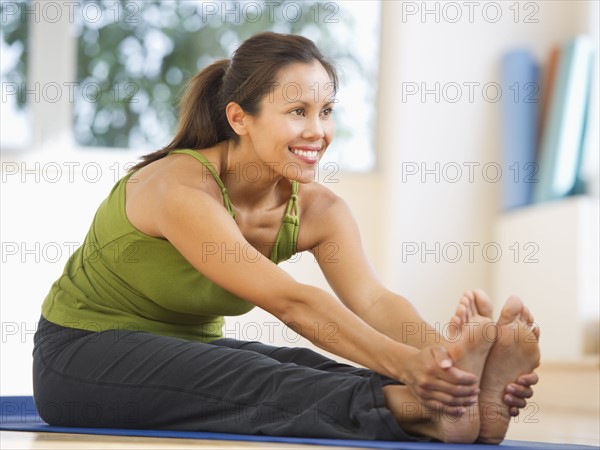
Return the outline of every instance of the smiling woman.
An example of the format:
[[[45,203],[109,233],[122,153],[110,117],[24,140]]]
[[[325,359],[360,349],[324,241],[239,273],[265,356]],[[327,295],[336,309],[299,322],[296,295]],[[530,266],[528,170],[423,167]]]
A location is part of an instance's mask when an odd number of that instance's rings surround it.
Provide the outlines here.
[[[273,92],[260,101],[260,116],[249,115],[237,104],[229,104],[226,110],[232,119],[232,127],[238,136],[249,135],[258,158],[265,162],[265,179],[270,180],[277,175],[304,183],[315,180],[317,172],[317,165],[332,140],[334,129],[331,113],[334,100],[327,91],[332,84],[329,75],[321,63],[316,60],[311,63],[295,63],[289,66],[274,84]],[[291,85],[297,93],[290,98],[286,93]]]
[[[516,296],[508,299],[496,327],[491,318],[491,303],[483,291],[466,292],[458,304],[449,336],[442,337],[420,317],[409,301],[383,287],[372,272],[361,247],[359,231],[344,201],[314,180],[317,165],[333,139],[332,109],[338,84],[335,68],[308,38],[267,32],[255,35],[241,44],[230,60],[219,60],[198,73],[190,82],[182,103],[178,130],[169,146],[149,154],[115,185],[98,210],[83,244],[70,258],[61,277],[52,286],[44,302],[34,348],[34,396],[40,416],[53,426],[147,428],[332,438],[405,440],[436,439],[448,442],[501,442],[511,417],[532,393],[539,356],[538,336],[531,313]],[[367,367],[343,365],[304,348],[282,348],[223,338],[223,316],[243,314],[256,306],[269,312],[321,348]],[[302,251],[311,251],[339,299],[316,287],[299,283],[276,265]],[[91,418],[73,411],[72,404],[95,403],[103,412]],[[423,333],[403,334],[404,323],[420,327]],[[336,248],[336,260],[328,258],[330,245]]]

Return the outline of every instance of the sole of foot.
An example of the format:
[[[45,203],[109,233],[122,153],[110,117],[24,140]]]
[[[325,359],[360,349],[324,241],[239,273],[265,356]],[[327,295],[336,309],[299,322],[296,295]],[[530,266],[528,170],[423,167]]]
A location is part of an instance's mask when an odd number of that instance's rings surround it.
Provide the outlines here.
[[[510,418],[509,408],[503,401],[504,390],[506,385],[516,380],[520,375],[532,372],[539,364],[540,358],[539,343],[539,329],[535,326],[533,317],[519,297],[511,296],[504,305],[496,325],[497,331],[496,341],[489,352],[481,382],[481,392],[479,398],[479,408],[481,427],[477,441],[482,443],[497,444],[503,441],[509,426]]]

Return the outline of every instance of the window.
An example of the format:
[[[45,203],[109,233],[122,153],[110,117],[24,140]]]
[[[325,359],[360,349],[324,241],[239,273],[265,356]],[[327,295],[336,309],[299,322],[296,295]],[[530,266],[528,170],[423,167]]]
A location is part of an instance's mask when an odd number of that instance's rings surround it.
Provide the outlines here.
[[[379,1],[315,2],[282,0],[274,1],[117,0],[77,1],[70,2],[1,2],[10,15],[3,12],[2,53],[11,56],[3,59],[3,93],[7,81],[25,86],[27,21],[31,22],[39,34],[51,35],[56,49],[58,25],[51,4],[62,7],[62,27],[70,27],[69,33],[62,32],[62,39],[76,39],[75,51],[69,52],[73,45],[64,45],[69,60],[59,63],[77,65],[72,78],[57,83],[65,95],[72,96],[67,124],[78,148],[129,149],[139,154],[163,147],[171,140],[177,120],[177,104],[186,81],[200,69],[216,59],[230,56],[240,42],[254,33],[267,30],[304,35],[314,40],[324,53],[334,61],[340,72],[340,88],[337,98],[336,135],[324,162],[333,161],[343,170],[368,171],[375,167],[374,133],[379,45]],[[2,103],[4,108],[10,108],[11,123],[21,119],[21,128],[27,127],[23,106]],[[45,49],[31,54],[35,58],[44,58]],[[22,146],[21,142],[7,142],[3,139],[3,145]],[[38,39],[34,45],[50,45]],[[34,129],[38,119],[33,117]],[[19,132],[20,136],[31,134]]]
[[[29,27],[26,18],[22,13],[24,2],[0,2],[0,18],[1,22],[0,33],[0,80],[2,87],[2,99],[0,105],[0,115],[2,119],[2,133],[0,133],[0,148],[16,148],[23,147],[30,143],[28,129],[30,128],[29,111],[27,107],[25,91],[26,87],[28,32]]]
[[[84,89],[75,104],[74,130],[77,142],[82,146],[132,147],[151,151],[162,147],[170,141],[177,121],[175,106],[183,84],[199,70],[216,59],[230,56],[240,42],[257,32],[269,30],[304,35],[314,40],[322,50],[339,64],[341,71],[341,83],[338,108],[336,137],[327,158],[350,170],[370,170],[375,164],[372,134],[374,120],[378,46],[378,3],[348,2],[344,4],[283,1],[279,2],[234,2],[164,1],[149,2],[99,3],[77,15],[78,55],[77,83]]]

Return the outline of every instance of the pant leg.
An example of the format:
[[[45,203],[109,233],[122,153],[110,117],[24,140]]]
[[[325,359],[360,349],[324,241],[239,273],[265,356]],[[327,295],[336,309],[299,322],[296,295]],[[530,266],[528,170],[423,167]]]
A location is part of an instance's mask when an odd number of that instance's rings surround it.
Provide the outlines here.
[[[229,338],[226,338],[211,342],[211,344],[252,351],[265,355],[280,362],[287,363],[292,363],[323,371],[341,373],[362,377],[371,377],[374,373],[370,369],[356,367],[333,360],[319,353],[307,348],[301,347],[281,347],[273,346],[254,341],[241,341]],[[400,382],[384,376],[380,375],[383,385],[394,384],[401,384]]]
[[[372,375],[372,371],[362,368],[355,367],[335,361],[310,349],[301,347],[281,347],[273,346],[254,341],[241,341],[228,338],[224,338],[210,343],[214,345],[225,346],[230,348],[247,350],[259,353],[274,359],[280,362],[291,363],[324,371],[344,373],[359,376],[368,376]]]
[[[290,363],[283,363],[257,352],[132,331],[112,330],[96,333],[64,328],[43,320],[36,334],[34,353],[34,395],[38,411],[44,420],[53,425],[83,427],[146,428],[308,437],[360,439],[412,440],[398,425],[385,405],[380,377],[376,374],[366,377],[323,371]]]

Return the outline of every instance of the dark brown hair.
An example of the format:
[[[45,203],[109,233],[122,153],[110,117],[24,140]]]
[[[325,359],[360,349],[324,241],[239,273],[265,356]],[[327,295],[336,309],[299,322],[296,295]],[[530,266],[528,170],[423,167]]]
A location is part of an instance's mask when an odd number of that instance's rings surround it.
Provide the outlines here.
[[[172,141],[162,149],[143,156],[141,161],[129,170],[134,171],[166,156],[171,150],[187,148],[194,149],[206,148],[228,139],[238,140],[238,136],[229,125],[225,112],[226,105],[230,102],[237,102],[247,114],[256,115],[260,113],[259,103],[274,85],[278,72],[287,65],[299,62],[309,64],[316,60],[324,67],[333,84],[333,92],[337,92],[338,80],[336,70],[333,64],[327,60],[312,41],[302,36],[269,32],[264,32],[255,35],[243,42],[234,53],[231,60],[225,59],[216,61],[202,70],[189,81],[180,103],[180,114],[176,134]]]

